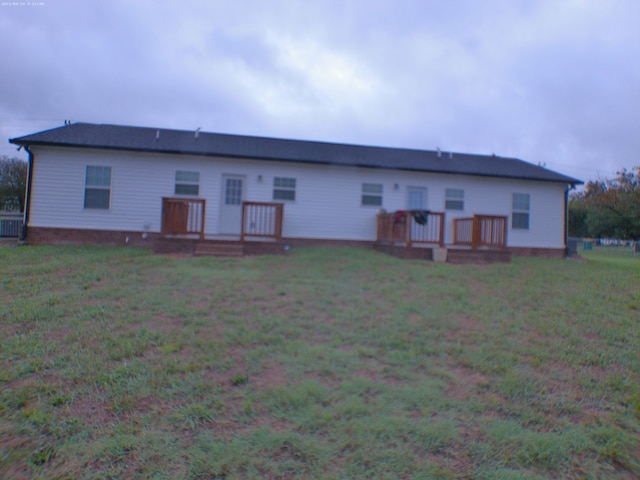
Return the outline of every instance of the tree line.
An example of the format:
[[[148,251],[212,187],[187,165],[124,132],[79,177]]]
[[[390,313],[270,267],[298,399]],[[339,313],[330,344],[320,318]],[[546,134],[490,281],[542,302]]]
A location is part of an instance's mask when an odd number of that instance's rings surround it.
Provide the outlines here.
[[[26,182],[27,182],[27,162],[15,157],[1,156],[0,159],[0,211],[15,211],[22,212],[24,209]]]
[[[640,166],[628,170],[624,169],[617,173],[615,177],[602,180],[588,181],[582,191],[574,192],[570,195],[569,208],[569,235],[575,237],[608,238],[626,240],[640,240]]]

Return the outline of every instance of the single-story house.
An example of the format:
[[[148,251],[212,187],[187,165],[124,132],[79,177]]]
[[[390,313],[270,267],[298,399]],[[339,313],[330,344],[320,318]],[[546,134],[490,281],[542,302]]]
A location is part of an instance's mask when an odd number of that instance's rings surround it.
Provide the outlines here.
[[[568,192],[582,181],[521,160],[496,156],[293,140],[167,129],[82,123],[65,124],[61,127],[11,139],[11,143],[25,148],[30,156],[23,239],[34,244],[78,243],[155,245],[162,239],[196,248],[199,242],[227,241],[239,243],[288,245],[321,244],[435,246],[465,249],[503,249],[514,254],[564,256],[566,251]]]

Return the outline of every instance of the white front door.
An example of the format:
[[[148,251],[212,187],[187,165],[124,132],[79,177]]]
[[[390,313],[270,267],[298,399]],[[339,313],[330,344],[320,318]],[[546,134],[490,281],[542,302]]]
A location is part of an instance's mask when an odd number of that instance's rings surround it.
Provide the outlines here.
[[[408,187],[407,192],[407,210],[425,210],[427,205],[427,189],[423,187]]]
[[[427,202],[427,189],[423,187],[407,187],[407,210],[426,210]],[[417,223],[413,217],[411,217],[411,241],[420,241],[424,236],[424,226]]]
[[[222,179],[222,195],[220,219],[220,233],[225,234],[229,234],[240,235],[241,231],[242,215],[242,204],[244,197],[244,181],[245,177],[234,175],[224,175]]]

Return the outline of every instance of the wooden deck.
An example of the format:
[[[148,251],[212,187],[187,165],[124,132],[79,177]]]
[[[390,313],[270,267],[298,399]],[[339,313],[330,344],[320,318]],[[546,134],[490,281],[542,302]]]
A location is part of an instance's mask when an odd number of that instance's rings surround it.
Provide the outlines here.
[[[258,202],[242,202],[241,232],[237,235],[221,236],[217,238],[205,238],[206,200],[195,198],[168,197],[163,199],[162,208],[162,235],[154,242],[154,253],[241,257],[247,255],[286,253],[285,246],[282,242],[282,229],[284,205],[280,203]]]
[[[503,263],[510,263],[512,255],[510,251],[504,248],[497,249],[487,248],[476,249],[464,248],[457,248],[453,247],[447,249],[447,262],[453,264],[480,264]]]
[[[173,237],[161,237],[154,241],[154,252],[158,254],[179,254],[197,256],[239,257],[268,254],[273,255],[287,254],[289,244],[285,240],[277,242],[232,240]],[[473,264],[506,263],[511,262],[511,252],[506,249],[492,249],[486,248],[472,249],[468,247],[456,247],[448,246],[446,262],[454,264]],[[371,248],[399,258],[411,260],[424,260],[429,261],[433,259],[434,248],[426,247],[417,247],[407,248],[403,246],[374,243]]]
[[[401,244],[409,248],[413,246],[444,245],[444,213],[440,212],[400,210],[396,212],[382,212],[377,215],[377,236],[376,243],[392,245]]]
[[[482,247],[486,247],[498,249],[502,249],[506,247],[507,235],[507,217],[503,216],[487,215],[474,215],[473,217],[456,219],[453,222],[453,237],[454,245],[470,246],[473,250]]]
[[[161,233],[163,237],[167,238],[179,236],[185,238],[196,237],[201,240],[205,240],[206,199],[197,198],[165,197],[162,201],[162,224]],[[243,201],[242,206],[242,214],[240,226],[240,240],[243,241],[250,237],[260,240],[271,240],[280,241],[282,237],[282,230],[284,206],[282,203],[254,202]]]
[[[415,211],[398,211],[393,213],[382,212],[377,217],[377,239],[374,245],[375,249],[403,259],[435,259],[435,249],[446,249],[446,262],[451,263],[469,263],[480,264],[511,261],[511,253],[506,249],[507,217],[488,215],[475,215],[471,218],[455,219],[453,223],[453,245],[444,245],[445,214],[441,212]]]
[[[164,236],[155,240],[153,247],[154,253],[163,254],[179,254],[199,256],[237,257],[268,254],[274,255],[285,254],[287,250],[287,245],[283,242],[269,241],[249,241],[208,238],[203,239],[191,237],[180,237],[180,236],[168,237]]]
[[[453,221],[455,245],[444,245],[445,216],[444,212],[414,211],[399,211],[391,213],[384,212],[377,215],[377,241],[364,245],[394,256],[405,259],[433,260],[437,254],[446,253],[446,261],[450,263],[479,263],[510,262],[511,254],[506,248],[506,217],[476,215],[472,218]],[[231,236],[205,237],[204,230],[205,200],[195,199],[164,198],[163,203],[163,234],[154,242],[154,252],[164,254],[181,254],[201,256],[238,257],[265,254],[285,254],[288,250],[288,241],[282,237],[284,205],[279,203],[257,202],[243,202],[242,228],[239,235]],[[289,239],[292,243],[296,243],[295,239]]]

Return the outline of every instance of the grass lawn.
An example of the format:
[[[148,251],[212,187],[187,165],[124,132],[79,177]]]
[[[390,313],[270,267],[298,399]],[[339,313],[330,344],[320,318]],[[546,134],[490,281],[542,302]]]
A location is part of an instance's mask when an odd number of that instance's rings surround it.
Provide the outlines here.
[[[10,479],[234,479],[238,478],[405,479],[631,479],[640,477],[640,257],[595,249],[582,260],[514,259],[511,264],[471,266],[400,260],[364,249],[294,249],[286,256],[233,259],[154,256],[147,251],[130,248],[23,247],[0,250],[0,477]]]

